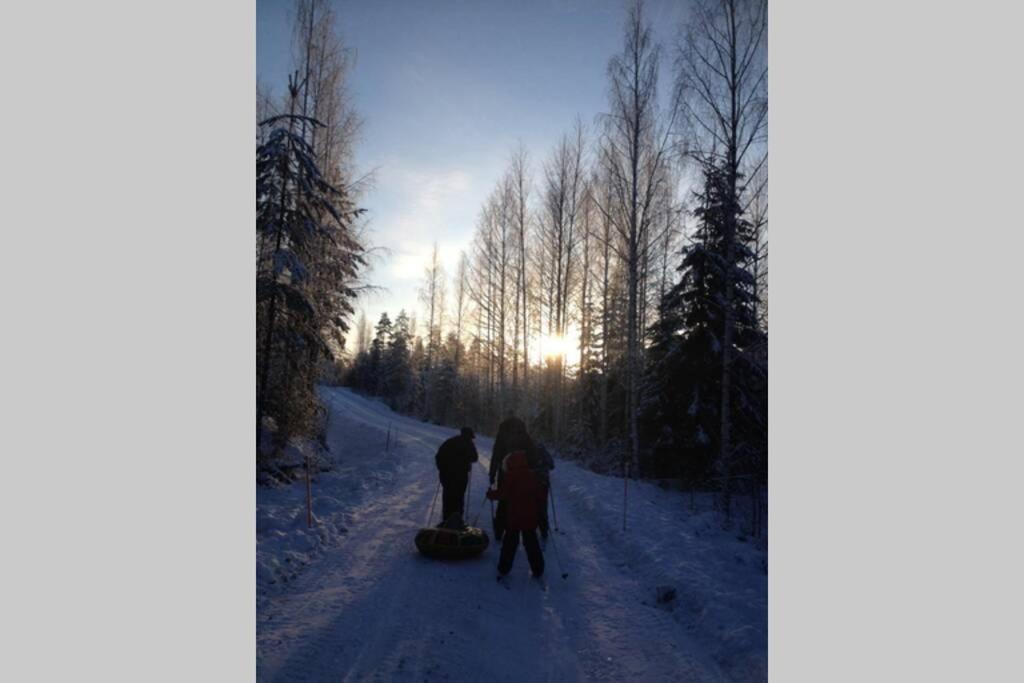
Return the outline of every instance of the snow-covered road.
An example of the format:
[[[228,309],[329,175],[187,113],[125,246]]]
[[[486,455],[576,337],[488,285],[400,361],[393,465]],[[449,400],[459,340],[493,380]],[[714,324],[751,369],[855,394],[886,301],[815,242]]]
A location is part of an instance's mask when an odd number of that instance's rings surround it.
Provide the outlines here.
[[[412,539],[424,524],[437,483],[433,457],[439,444],[455,431],[394,414],[382,404],[341,389],[323,389],[332,414],[327,438],[339,463],[380,461],[389,424],[392,434],[391,475],[345,514],[347,531],[281,589],[260,598],[257,620],[258,672],[259,680],[402,681],[685,681],[764,680],[766,676],[767,581],[762,564],[763,552],[715,528],[710,519],[687,514],[679,495],[642,484],[631,493],[630,537],[621,532],[620,480],[604,477],[559,460],[552,476],[561,533],[554,535],[559,557],[570,578],[563,580],[549,544],[546,589],[532,580],[521,548],[507,590],[495,582],[497,547],[493,543],[481,558],[459,562],[437,562],[418,555]],[[491,439],[477,438],[481,461],[472,473],[469,520],[483,508],[480,525],[489,530],[490,506],[482,506]],[[656,605],[655,584],[670,582],[679,594],[670,605]],[[325,490],[334,479],[315,482],[314,498],[343,498],[348,492]]]

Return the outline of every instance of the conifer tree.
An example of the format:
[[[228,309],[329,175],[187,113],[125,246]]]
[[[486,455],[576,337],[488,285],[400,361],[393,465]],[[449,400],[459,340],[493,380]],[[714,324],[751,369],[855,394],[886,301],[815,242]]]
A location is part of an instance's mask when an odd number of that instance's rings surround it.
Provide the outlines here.
[[[403,309],[396,318],[384,359],[382,371],[383,387],[381,394],[398,410],[405,411],[410,408],[413,385],[413,372],[410,346],[411,340],[410,319]]]
[[[669,290],[661,302],[661,317],[651,336],[650,361],[644,388],[644,424],[648,442],[661,438],[660,425],[668,425],[672,433],[672,449],[678,456],[677,470],[693,484],[712,477],[721,482],[739,476],[753,476],[765,448],[766,387],[758,356],[766,341],[757,325],[753,278],[748,267],[754,255],[748,246],[753,238],[751,223],[744,218],[726,170],[709,164],[703,170],[704,187],[698,198],[698,227],[693,243],[682,249],[681,281]],[[732,386],[728,399],[734,421],[733,444],[723,453],[721,439],[723,389],[722,380],[724,363],[730,363]],[[726,354],[726,339],[732,352]],[[731,297],[726,291],[731,284]]]
[[[339,322],[350,309],[348,302],[354,293],[344,289],[333,294],[331,311],[317,294],[320,269],[311,266],[322,263],[322,245],[329,241],[338,248],[331,256],[331,268],[352,280],[363,263],[359,244],[350,238],[350,223],[358,213],[345,191],[329,183],[318,168],[311,145],[296,130],[301,124],[313,127],[320,125],[317,120],[290,113],[269,118],[259,125],[267,131],[256,153],[257,243],[257,437],[264,426],[264,416],[273,419],[278,447],[292,434],[306,433],[311,429],[316,405],[314,384],[318,359],[330,353],[321,334],[326,312]],[[293,113],[298,90],[294,78],[290,86]]]

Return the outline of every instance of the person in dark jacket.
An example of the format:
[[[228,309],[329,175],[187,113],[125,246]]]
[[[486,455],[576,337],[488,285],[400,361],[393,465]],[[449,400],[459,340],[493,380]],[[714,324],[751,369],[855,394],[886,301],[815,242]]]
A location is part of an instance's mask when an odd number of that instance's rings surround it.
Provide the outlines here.
[[[492,451],[489,470],[490,483],[492,487],[501,485],[504,471],[503,464],[504,458],[511,452],[515,450],[522,450],[526,452],[529,459],[534,450],[534,445],[528,434],[525,423],[519,418],[510,414],[499,426]],[[502,540],[505,528],[505,517],[507,505],[504,501],[499,500],[493,521],[493,527],[496,543]]]
[[[442,526],[463,527],[464,499],[472,464],[478,460],[478,454],[474,444],[475,433],[468,427],[462,427],[460,434],[446,440],[438,450],[435,459],[443,492],[442,497]]]
[[[525,423],[519,418],[511,414],[500,423],[493,447],[489,470],[490,484],[495,485],[500,483],[502,472],[502,463],[504,458],[510,451],[511,446],[515,445],[522,446],[523,437],[528,435]]]
[[[547,540],[550,528],[548,514],[547,495],[550,490],[550,471],[554,469],[554,461],[550,453],[542,443],[536,441],[532,456],[529,462],[530,469],[536,476],[545,490],[545,499],[541,505],[539,513],[539,528],[543,543]]]
[[[526,449],[517,449],[509,452],[503,459],[502,467],[503,473],[498,489],[488,489],[487,498],[501,501],[505,504],[506,510],[504,521],[506,527],[498,565],[499,579],[508,574],[512,567],[521,537],[533,576],[539,578],[543,575],[545,563],[536,532],[539,522],[539,511],[546,499],[546,489],[530,468]]]

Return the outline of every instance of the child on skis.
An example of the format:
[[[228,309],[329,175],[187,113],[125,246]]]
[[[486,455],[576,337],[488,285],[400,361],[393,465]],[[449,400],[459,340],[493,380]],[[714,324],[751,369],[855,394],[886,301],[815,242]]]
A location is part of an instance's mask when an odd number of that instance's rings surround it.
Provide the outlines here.
[[[544,559],[537,536],[537,529],[540,522],[540,511],[546,503],[547,489],[529,466],[528,453],[534,446],[530,442],[525,448],[509,452],[501,464],[502,473],[497,488],[488,490],[487,498],[504,502],[504,534],[498,566],[499,579],[508,574],[512,567],[521,537],[533,577],[540,578],[544,571]]]
[[[532,453],[533,444],[530,438],[525,424],[521,419],[510,413],[500,424],[494,441],[489,471],[490,486],[500,486],[504,472],[503,463],[505,457],[514,450],[525,450]],[[499,501],[496,511],[493,516],[493,523],[495,542],[502,542],[505,526],[506,503]]]

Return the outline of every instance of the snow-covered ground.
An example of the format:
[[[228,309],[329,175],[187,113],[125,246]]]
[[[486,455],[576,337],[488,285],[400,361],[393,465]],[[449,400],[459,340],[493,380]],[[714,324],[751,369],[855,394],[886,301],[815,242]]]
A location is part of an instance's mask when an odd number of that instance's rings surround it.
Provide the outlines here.
[[[321,394],[332,411],[327,439],[337,464],[333,471],[319,474],[312,484],[317,527],[306,530],[304,482],[277,489],[260,488],[257,495],[257,650],[259,680],[502,681],[759,681],[767,678],[767,581],[765,551],[722,530],[711,512],[691,513],[687,497],[644,483],[630,482],[628,532],[622,532],[622,480],[597,474],[558,459],[552,478],[559,529],[548,546],[545,584],[533,582],[521,548],[506,590],[495,581],[496,544],[475,560],[438,562],[419,555],[412,540],[425,521],[438,482],[432,458],[441,441],[456,432],[394,414],[384,405],[342,389],[324,388]],[[470,521],[481,509],[480,525],[489,531],[490,506],[482,504],[492,440],[477,438],[481,461],[471,477]],[[675,590],[675,599],[659,604],[656,591],[666,585]],[[391,450],[384,448],[390,424]]]

